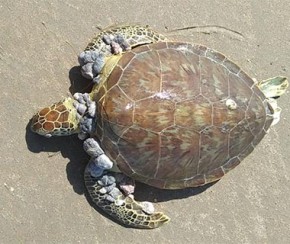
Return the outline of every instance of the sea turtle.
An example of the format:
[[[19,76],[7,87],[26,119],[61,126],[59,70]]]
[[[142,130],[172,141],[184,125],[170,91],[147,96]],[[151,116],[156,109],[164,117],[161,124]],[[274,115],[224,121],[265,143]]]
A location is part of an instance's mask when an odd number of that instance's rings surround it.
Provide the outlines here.
[[[262,139],[272,124],[276,123],[279,119],[280,110],[275,99],[284,93],[288,85],[286,78],[278,77],[259,82],[252,79],[239,67],[222,54],[204,46],[185,42],[169,41],[164,36],[153,31],[149,27],[135,26],[112,27],[104,30],[91,42],[79,58],[83,75],[92,79],[96,83],[90,94],[76,93],[73,98],[67,98],[39,111],[32,119],[31,130],[46,137],[67,135],[78,133],[80,138],[84,140],[84,149],[91,157],[84,174],[86,187],[93,201],[104,211],[123,224],[139,228],[156,228],[170,220],[164,213],[155,212],[152,203],[135,201],[133,196],[135,180],[163,189],[178,189],[199,186],[216,181],[239,164],[254,148]]]

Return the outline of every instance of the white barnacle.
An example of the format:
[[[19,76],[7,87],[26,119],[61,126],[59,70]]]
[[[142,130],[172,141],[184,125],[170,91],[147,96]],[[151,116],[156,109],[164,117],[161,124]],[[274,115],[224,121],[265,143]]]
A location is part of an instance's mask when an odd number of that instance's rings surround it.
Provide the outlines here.
[[[148,214],[153,214],[155,210],[153,204],[150,202],[145,201],[143,202],[138,203],[141,205],[142,209],[142,211]]]
[[[88,114],[92,117],[94,117],[96,112],[96,103],[95,102],[91,102],[88,108]]]
[[[125,107],[126,110],[128,110],[132,108],[133,106],[133,104],[132,103],[128,103]]]
[[[121,206],[125,204],[125,201],[123,200],[117,199],[115,202],[116,207],[117,206]]]
[[[82,115],[86,112],[87,108],[86,105],[80,103],[76,105],[75,108],[76,108],[78,113],[81,115]]]
[[[103,173],[104,169],[103,169],[99,167],[93,162],[89,162],[88,168],[89,172],[92,177],[96,177],[96,178],[101,176]]]
[[[106,188],[104,187],[103,187],[98,191],[102,194],[106,194],[107,192]]]
[[[228,109],[233,110],[237,109],[237,103],[232,99],[227,99],[226,101],[226,105]]]
[[[176,96],[176,95],[171,93],[167,91],[160,91],[162,92],[155,93],[152,97],[161,99],[170,100]]]
[[[81,71],[82,75],[86,78],[89,79],[93,79],[94,75],[93,74],[93,63],[86,63],[86,64],[82,66]]]
[[[80,93],[76,93],[73,95],[74,99],[79,100],[79,99],[81,95]]]
[[[88,136],[88,134],[83,132],[79,132],[81,133],[78,133],[78,138],[81,140],[85,140]]]
[[[185,52],[189,51],[188,46],[186,45],[179,45],[176,49],[180,51]]]
[[[96,165],[101,168],[104,169],[111,169],[113,166],[113,162],[104,154],[101,155],[96,158]]]
[[[89,138],[84,141],[83,146],[84,149],[88,155],[94,158],[96,158],[101,155],[105,153],[104,152],[101,148],[98,142],[93,138]]]

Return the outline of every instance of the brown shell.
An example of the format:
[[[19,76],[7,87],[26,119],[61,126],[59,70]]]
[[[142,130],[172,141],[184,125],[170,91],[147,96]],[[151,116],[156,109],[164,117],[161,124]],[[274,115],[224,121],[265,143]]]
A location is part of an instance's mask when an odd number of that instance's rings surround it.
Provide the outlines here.
[[[254,84],[253,80],[236,65],[221,54],[203,46],[185,43],[173,42],[162,42],[138,47],[124,54],[105,83],[100,85],[97,95],[98,107],[97,135],[105,152],[112,160],[116,162],[120,170],[129,176],[139,181],[161,188],[182,188],[202,185],[217,180],[240,163],[254,148],[264,136],[272,121],[271,117],[267,115],[273,112],[267,102],[264,95]],[[236,107],[230,107],[226,104],[229,100],[235,102]]]

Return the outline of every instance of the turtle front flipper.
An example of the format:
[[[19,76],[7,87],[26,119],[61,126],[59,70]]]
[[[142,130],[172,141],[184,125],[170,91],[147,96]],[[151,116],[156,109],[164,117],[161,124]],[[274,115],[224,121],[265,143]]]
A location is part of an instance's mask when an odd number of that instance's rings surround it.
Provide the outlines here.
[[[112,217],[119,222],[127,226],[138,228],[144,228],[149,229],[156,228],[169,221],[169,218],[161,212],[157,212],[150,214],[146,213],[146,207],[140,203],[134,200],[131,195],[125,196],[116,186],[112,187],[112,185],[105,186],[101,185],[102,179],[106,176],[112,177],[114,176],[105,174],[98,178],[92,177],[88,166],[85,171],[84,177],[85,179],[85,184],[91,198],[95,204]]]
[[[148,26],[134,25],[114,25],[106,28],[96,35],[86,47],[85,52],[90,50],[103,52],[107,55],[111,55],[114,51],[114,46],[110,45],[112,41],[120,45],[123,51],[133,48],[137,46],[152,43],[163,41],[166,41],[167,39],[164,35],[157,32],[153,30]]]
[[[146,202],[139,202],[135,201],[133,195],[129,194],[133,192],[133,190],[124,194],[121,189],[125,189],[126,185],[121,186],[122,182],[124,182],[124,178],[129,178],[122,174],[108,171],[113,168],[113,164],[103,152],[96,141],[91,137],[84,142],[84,148],[88,154],[92,157],[85,170],[84,177],[86,186],[91,198],[95,204],[112,217],[119,222],[127,226],[138,228],[144,228],[149,229],[156,228],[169,221],[169,218],[161,212],[154,212],[153,204]]]
[[[109,27],[97,34],[88,45],[85,50],[79,56],[79,63],[81,66],[81,73],[85,78],[92,79],[94,83],[98,83],[100,79],[100,74],[102,73],[102,69],[108,58],[113,55],[120,54],[137,46],[163,41],[166,41],[166,37],[163,35],[158,33],[146,26],[132,25],[121,25],[119,26],[115,26]]]

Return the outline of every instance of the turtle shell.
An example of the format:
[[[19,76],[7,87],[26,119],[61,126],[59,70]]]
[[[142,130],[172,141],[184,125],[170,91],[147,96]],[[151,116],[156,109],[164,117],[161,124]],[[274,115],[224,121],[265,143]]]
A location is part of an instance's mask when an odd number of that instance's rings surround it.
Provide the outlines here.
[[[264,136],[271,124],[273,110],[262,93],[251,78],[236,65],[223,55],[204,46],[179,42],[162,42],[154,44],[140,46],[124,54],[112,71],[108,79],[97,87],[98,90],[94,98],[97,102],[97,127],[96,134],[104,151],[117,165],[122,172],[134,179],[159,188],[168,188],[173,189],[199,186],[219,179],[225,174],[237,166],[254,148]]]

